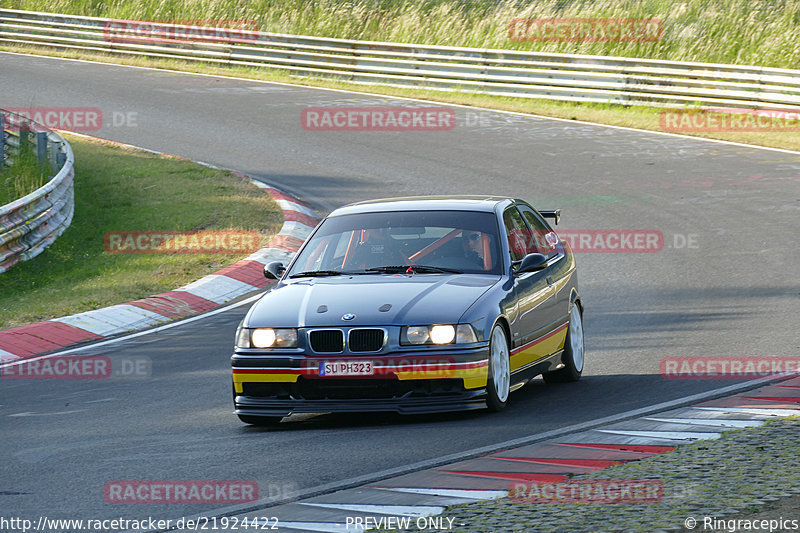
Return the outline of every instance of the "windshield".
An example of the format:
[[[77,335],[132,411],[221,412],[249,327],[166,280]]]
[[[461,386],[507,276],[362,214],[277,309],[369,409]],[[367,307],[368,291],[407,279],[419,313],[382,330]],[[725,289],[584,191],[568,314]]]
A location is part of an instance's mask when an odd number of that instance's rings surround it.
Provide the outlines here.
[[[291,276],[346,273],[369,274],[407,272],[428,273],[486,273],[497,274],[501,272],[497,222],[494,213],[458,211],[402,211],[349,215],[327,218],[301,252],[287,276]]]

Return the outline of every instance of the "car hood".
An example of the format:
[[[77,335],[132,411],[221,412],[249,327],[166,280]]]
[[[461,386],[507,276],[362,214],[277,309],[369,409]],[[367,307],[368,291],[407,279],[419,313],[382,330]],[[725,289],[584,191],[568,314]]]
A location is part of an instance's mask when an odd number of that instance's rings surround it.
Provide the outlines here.
[[[245,327],[309,327],[332,326],[397,325],[456,323],[464,313],[479,297],[500,280],[500,276],[459,274],[455,275],[432,274],[412,275],[376,275],[302,279],[280,284],[261,298],[251,309],[245,321]],[[343,315],[356,315],[351,320],[344,320]]]

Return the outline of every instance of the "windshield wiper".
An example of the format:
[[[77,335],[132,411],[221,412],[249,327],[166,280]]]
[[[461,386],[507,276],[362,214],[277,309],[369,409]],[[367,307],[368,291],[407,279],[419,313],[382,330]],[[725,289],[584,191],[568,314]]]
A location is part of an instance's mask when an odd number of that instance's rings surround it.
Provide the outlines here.
[[[315,271],[308,271],[302,272],[295,274],[290,275],[289,278],[308,277],[338,276],[343,275],[349,275],[350,273],[340,271],[326,270],[317,270]]]
[[[421,265],[397,265],[393,266],[388,266],[369,268],[365,269],[366,272],[404,273],[409,271],[417,273],[452,273],[461,274],[462,272],[458,270],[449,268]]]

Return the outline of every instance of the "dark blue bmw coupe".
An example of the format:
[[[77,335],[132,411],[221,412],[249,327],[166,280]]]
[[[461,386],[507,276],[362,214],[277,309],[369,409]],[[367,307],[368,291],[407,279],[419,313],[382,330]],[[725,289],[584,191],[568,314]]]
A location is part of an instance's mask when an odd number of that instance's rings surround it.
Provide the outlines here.
[[[265,275],[279,282],[253,305],[237,330],[232,366],[235,413],[247,424],[273,424],[294,413],[395,411],[401,413],[440,412],[487,407],[498,412],[505,407],[510,393],[541,373],[547,382],[579,380],[584,366],[583,305],[578,292],[575,260],[568,245],[561,241],[545,219],[559,222],[560,210],[538,211],[522,200],[505,197],[464,196],[396,198],[357,203],[335,210],[320,223],[288,266],[272,262],[265,267]]]

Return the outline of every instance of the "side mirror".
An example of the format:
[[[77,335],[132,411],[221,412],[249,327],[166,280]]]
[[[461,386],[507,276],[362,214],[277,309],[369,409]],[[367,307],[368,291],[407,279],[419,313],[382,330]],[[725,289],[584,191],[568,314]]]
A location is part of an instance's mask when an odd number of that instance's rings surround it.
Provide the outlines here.
[[[264,268],[264,274],[265,278],[270,279],[277,280],[281,278],[286,269],[283,263],[279,261],[275,261],[267,264]]]
[[[520,262],[514,274],[519,274],[527,272],[532,272],[542,270],[547,267],[548,258],[544,255],[539,253],[532,253],[526,255]]]

